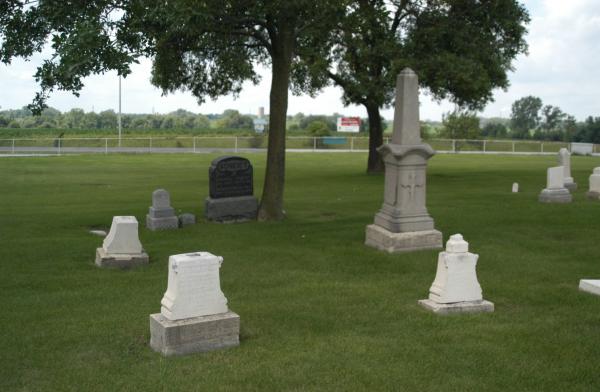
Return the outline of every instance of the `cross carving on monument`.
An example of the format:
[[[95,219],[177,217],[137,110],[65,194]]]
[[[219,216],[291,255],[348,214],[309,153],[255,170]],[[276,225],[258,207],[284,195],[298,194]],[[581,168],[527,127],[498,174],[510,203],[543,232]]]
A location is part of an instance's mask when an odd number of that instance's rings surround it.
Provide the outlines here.
[[[404,203],[409,201],[413,201],[415,198],[415,194],[416,188],[421,188],[423,187],[423,183],[417,181],[417,176],[415,172],[411,172],[408,174],[408,178],[406,183],[401,185],[402,188],[408,189],[408,200],[404,201]]]

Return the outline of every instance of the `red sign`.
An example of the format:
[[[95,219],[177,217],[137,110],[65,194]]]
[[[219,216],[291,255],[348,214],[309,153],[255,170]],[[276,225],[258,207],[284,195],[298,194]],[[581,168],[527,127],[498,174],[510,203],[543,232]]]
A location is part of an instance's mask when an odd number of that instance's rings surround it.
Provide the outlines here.
[[[337,128],[338,132],[359,132],[360,128],[361,121],[360,117],[339,117],[337,123]]]

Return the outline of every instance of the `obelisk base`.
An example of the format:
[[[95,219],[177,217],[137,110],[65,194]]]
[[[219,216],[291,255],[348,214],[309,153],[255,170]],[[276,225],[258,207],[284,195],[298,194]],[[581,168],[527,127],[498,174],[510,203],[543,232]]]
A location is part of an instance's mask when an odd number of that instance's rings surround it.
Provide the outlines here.
[[[434,313],[443,315],[447,314],[464,313],[473,313],[494,312],[494,304],[486,300],[458,302],[445,304],[437,303],[429,299],[418,300],[418,304],[424,308]]]
[[[232,347],[239,346],[239,337],[240,317],[235,313],[230,311],[225,313],[196,317],[174,321],[169,320],[159,313],[150,315],[151,348],[165,356],[182,355],[210,351]]]
[[[435,230],[431,230],[408,232],[393,233],[382,227],[374,224],[366,226],[366,238],[365,245],[390,253],[397,253],[431,249],[438,249],[442,248],[442,232]]]

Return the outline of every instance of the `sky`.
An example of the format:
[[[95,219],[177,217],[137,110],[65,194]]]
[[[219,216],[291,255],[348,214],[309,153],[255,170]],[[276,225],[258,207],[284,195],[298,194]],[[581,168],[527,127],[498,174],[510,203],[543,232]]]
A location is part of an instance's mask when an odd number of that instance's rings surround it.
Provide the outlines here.
[[[591,115],[600,117],[600,0],[528,0],[522,2],[530,12],[531,20],[526,39],[529,45],[529,55],[520,55],[514,62],[514,71],[509,73],[510,86],[506,91],[494,90],[494,100],[479,115],[486,117],[509,117],[511,105],[515,100],[528,95],[540,96],[543,103],[560,107],[564,111],[582,121]],[[237,97],[227,96],[199,105],[190,93],[182,92],[162,96],[161,91],[150,84],[150,61],[146,59],[132,67],[132,74],[122,81],[122,112],[127,113],[167,113],[181,108],[197,113],[221,113],[226,109],[236,109],[243,113],[256,113],[261,105],[268,114],[270,79],[268,68],[261,70],[262,80],[259,85],[245,84],[242,93]],[[114,72],[89,77],[84,80],[85,86],[78,97],[66,92],[54,92],[48,104],[64,112],[76,107],[87,111],[118,110],[118,78]],[[0,110],[20,108],[30,103],[38,89],[33,74],[44,58],[41,54],[26,61],[18,59],[8,66],[0,64]],[[327,114],[340,113],[345,115],[366,117],[366,110],[361,106],[343,106],[341,102],[341,90],[330,86],[315,97],[290,95],[287,114]],[[420,97],[420,119],[439,121],[443,115],[455,107],[448,101],[436,102],[423,90]],[[393,108],[382,110],[382,115],[388,119],[393,118]]]

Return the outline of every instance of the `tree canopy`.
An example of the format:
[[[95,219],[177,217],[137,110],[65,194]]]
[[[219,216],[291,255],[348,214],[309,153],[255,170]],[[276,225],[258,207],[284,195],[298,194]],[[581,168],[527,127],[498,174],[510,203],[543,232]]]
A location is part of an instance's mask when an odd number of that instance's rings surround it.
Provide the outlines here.
[[[462,108],[479,109],[492,99],[494,88],[507,88],[509,84],[507,74],[512,68],[512,63],[517,55],[526,51],[525,26],[529,21],[528,11],[516,0],[483,1],[475,0],[356,0],[351,1],[337,27],[337,33],[331,36],[334,41],[333,61],[337,66],[326,71],[329,78],[343,89],[343,100],[345,104],[357,104],[365,106],[369,118],[370,140],[368,166],[368,172],[383,170],[383,164],[376,150],[383,142],[381,119],[378,109],[392,104],[396,76],[404,67],[411,67],[419,76],[420,84],[437,99],[449,99]]]

